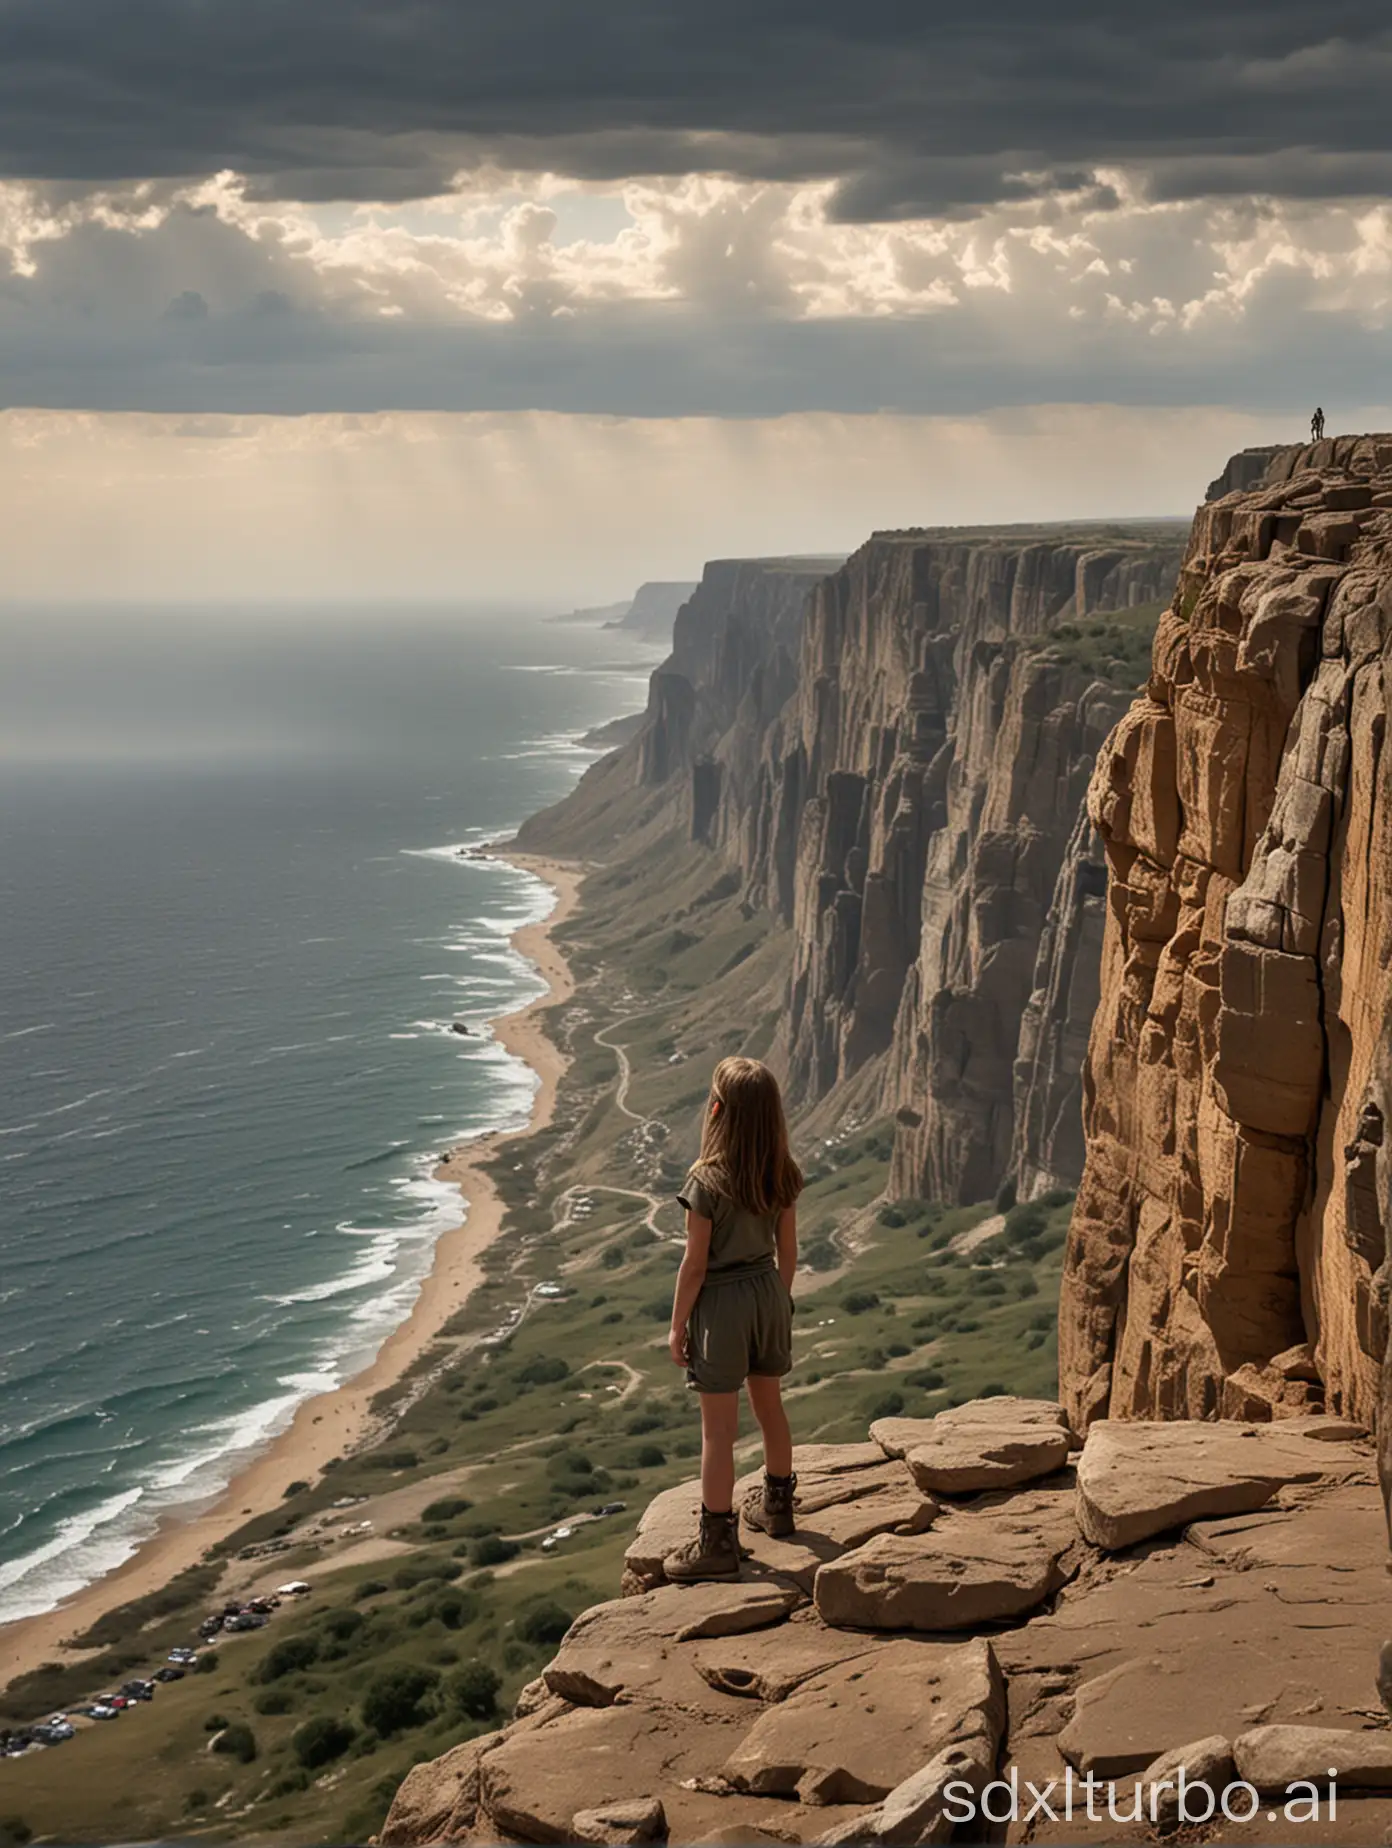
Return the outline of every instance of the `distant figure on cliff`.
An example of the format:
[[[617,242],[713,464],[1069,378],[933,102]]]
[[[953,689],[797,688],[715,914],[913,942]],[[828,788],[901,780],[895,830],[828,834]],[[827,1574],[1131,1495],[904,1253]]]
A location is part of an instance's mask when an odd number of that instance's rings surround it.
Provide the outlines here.
[[[713,1074],[698,1159],[677,1198],[686,1209],[686,1248],[676,1282],[669,1344],[671,1359],[687,1370],[687,1384],[700,1395],[702,1505],[698,1535],[664,1560],[665,1575],[674,1583],[739,1577],[738,1511],[733,1508],[734,1446],[738,1436],[740,1391],[745,1388],[763,1436],[765,1473],[762,1490],[753,1492],[742,1510],[747,1524],[773,1536],[786,1536],[795,1530],[791,1432],[781,1396],[781,1377],[791,1369],[791,1290],[797,1262],[796,1202],[804,1180],[791,1152],[781,1095],[774,1075],[759,1061],[737,1057],[720,1061]]]
[[[1325,425],[1325,415],[1321,407],[1317,407],[1311,419],[1311,432],[1312,440],[1317,442],[1323,439]]]

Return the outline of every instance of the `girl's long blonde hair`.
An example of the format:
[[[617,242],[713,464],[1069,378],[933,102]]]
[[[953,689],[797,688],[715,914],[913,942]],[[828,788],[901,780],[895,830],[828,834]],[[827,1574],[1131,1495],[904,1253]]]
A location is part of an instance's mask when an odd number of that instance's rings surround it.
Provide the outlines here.
[[[713,1073],[697,1168],[710,1185],[742,1208],[762,1214],[776,1213],[793,1204],[804,1185],[802,1173],[791,1153],[780,1088],[772,1072],[758,1060],[732,1056],[721,1061]]]

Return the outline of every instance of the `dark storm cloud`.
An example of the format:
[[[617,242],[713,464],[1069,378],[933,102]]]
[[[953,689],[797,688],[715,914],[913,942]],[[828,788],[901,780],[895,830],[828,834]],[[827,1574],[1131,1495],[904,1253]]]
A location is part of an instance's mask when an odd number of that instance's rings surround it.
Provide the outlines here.
[[[1060,168],[1084,185],[1098,163],[1157,167],[1166,196],[1276,189],[1303,196],[1385,189],[1392,150],[1388,10],[1376,0],[1175,0],[1144,7],[1103,0],[1001,0],[969,5],[890,0],[616,0],[582,9],[569,0],[30,0],[0,0],[0,176],[84,182],[193,175],[228,166],[249,173],[264,196],[402,199],[440,191],[456,168],[487,158],[597,178],[721,169],[756,177],[843,177],[842,213],[859,218],[948,214],[1058,183]]]

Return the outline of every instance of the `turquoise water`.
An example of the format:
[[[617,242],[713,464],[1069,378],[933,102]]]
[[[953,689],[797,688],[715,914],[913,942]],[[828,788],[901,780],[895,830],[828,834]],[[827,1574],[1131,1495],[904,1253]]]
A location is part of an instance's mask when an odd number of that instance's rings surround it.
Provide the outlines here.
[[[627,639],[511,613],[428,618],[395,612],[306,628],[196,612],[177,628],[95,612],[0,628],[0,1621],[41,1610],[122,1561],[168,1508],[207,1496],[310,1395],[356,1371],[409,1309],[440,1230],[458,1221],[458,1194],[428,1178],[438,1151],[463,1137],[525,1118],[535,1080],[488,1035],[487,1021],[541,992],[535,972],[508,947],[513,930],[548,910],[551,892],[523,870],[458,855],[562,795],[592,756],[575,741],[584,728],[640,705],[651,656]]]

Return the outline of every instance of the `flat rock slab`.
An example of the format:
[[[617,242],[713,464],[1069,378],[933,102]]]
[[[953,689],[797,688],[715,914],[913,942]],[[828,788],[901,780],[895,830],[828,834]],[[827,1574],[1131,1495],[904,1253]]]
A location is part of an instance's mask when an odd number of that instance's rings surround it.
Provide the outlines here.
[[[1016,1494],[987,1509],[946,1515],[926,1534],[914,1537],[883,1535],[821,1568],[813,1585],[816,1609],[826,1624],[866,1629],[935,1632],[968,1629],[1022,1615],[1053,1595],[1072,1575],[1066,1556],[1078,1541],[1069,1492],[1038,1490]]]
[[[772,1703],[785,1699],[804,1682],[839,1664],[884,1646],[881,1639],[827,1626],[814,1611],[805,1611],[775,1629],[701,1644],[693,1651],[692,1660],[696,1671],[709,1686],[722,1693]]]
[[[1309,1726],[1274,1724],[1258,1727],[1239,1735],[1233,1743],[1233,1755],[1239,1776],[1265,1792],[1283,1791],[1290,1784],[1303,1779],[1318,1784],[1322,1793],[1332,1777],[1343,1790],[1392,1790],[1392,1730],[1360,1731]]]
[[[819,1565],[879,1531],[917,1532],[930,1525],[938,1505],[918,1491],[899,1465],[889,1463],[877,1443],[797,1446],[793,1462],[799,1481],[796,1508],[798,1531],[788,1540],[776,1541],[742,1524],[740,1541],[747,1554],[746,1573],[778,1576],[798,1583],[808,1595]],[[691,1481],[665,1491],[650,1503],[626,1552],[622,1588],[627,1596],[666,1584],[663,1560],[696,1533],[700,1504],[699,1482]],[[762,1474],[756,1471],[736,1484],[735,1506],[760,1487]]]
[[[871,1435],[888,1456],[903,1459],[917,1488],[926,1494],[960,1495],[1016,1485],[1052,1474],[1067,1463],[1071,1439],[1061,1408],[1056,1403],[1003,1396],[970,1402],[928,1419],[888,1418],[872,1424]]]
[[[1003,1680],[990,1646],[980,1639],[954,1644],[900,1638],[806,1682],[782,1702],[766,1709],[726,1762],[723,1773],[737,1789],[815,1804],[879,1802],[948,1745],[980,1740],[994,1757],[1005,1720]]]
[[[1346,1439],[1330,1438],[1327,1420],[1293,1419],[1270,1425],[1100,1421],[1091,1427],[1078,1466],[1078,1523],[1085,1537],[1105,1550],[1118,1551],[1200,1519],[1251,1512],[1266,1505],[1280,1488],[1289,1484],[1358,1479],[1369,1470],[1364,1444],[1355,1441],[1356,1427],[1344,1426]]]
[[[720,1768],[748,1726],[749,1710],[745,1703],[728,1702],[729,1717],[637,1699],[608,1707],[572,1709],[539,1726],[514,1732],[480,1759],[480,1816],[505,1837],[533,1843],[570,1843],[575,1814],[630,1801],[636,1792],[661,1801],[672,1840],[687,1843],[724,1825],[778,1827],[779,1807],[766,1802],[732,1802],[720,1778]],[[479,1839],[497,1839],[477,1828]]]
[[[1310,1506],[1268,1509],[1249,1514],[1196,1522],[1186,1528],[1185,1539],[1214,1558],[1242,1567],[1297,1568],[1326,1580],[1322,1588],[1311,1585],[1311,1592],[1338,1595],[1356,1579],[1370,1578],[1372,1583],[1385,1582],[1389,1556],[1386,1520],[1379,1496],[1364,1484],[1335,1487]]]
[[[543,1675],[549,1691],[579,1705],[606,1706],[623,1694],[643,1692],[675,1700],[695,1697],[691,1652],[682,1646],[703,1639],[734,1635],[781,1623],[803,1600],[797,1589],[756,1580],[748,1582],[670,1586],[592,1607],[576,1620]]]
[[[878,1446],[804,1446],[795,1503],[796,1530],[791,1542],[815,1554],[814,1570],[831,1551],[858,1546],[879,1532],[925,1532],[939,1512],[939,1502],[920,1492],[898,1462],[887,1460]],[[807,1562],[765,1553],[761,1532],[746,1525],[741,1528],[741,1541],[756,1559],[785,1571]],[[762,1494],[762,1471],[741,1479],[734,1490],[737,1508]],[[855,1467],[823,1467],[817,1453],[857,1452],[859,1459]]]

